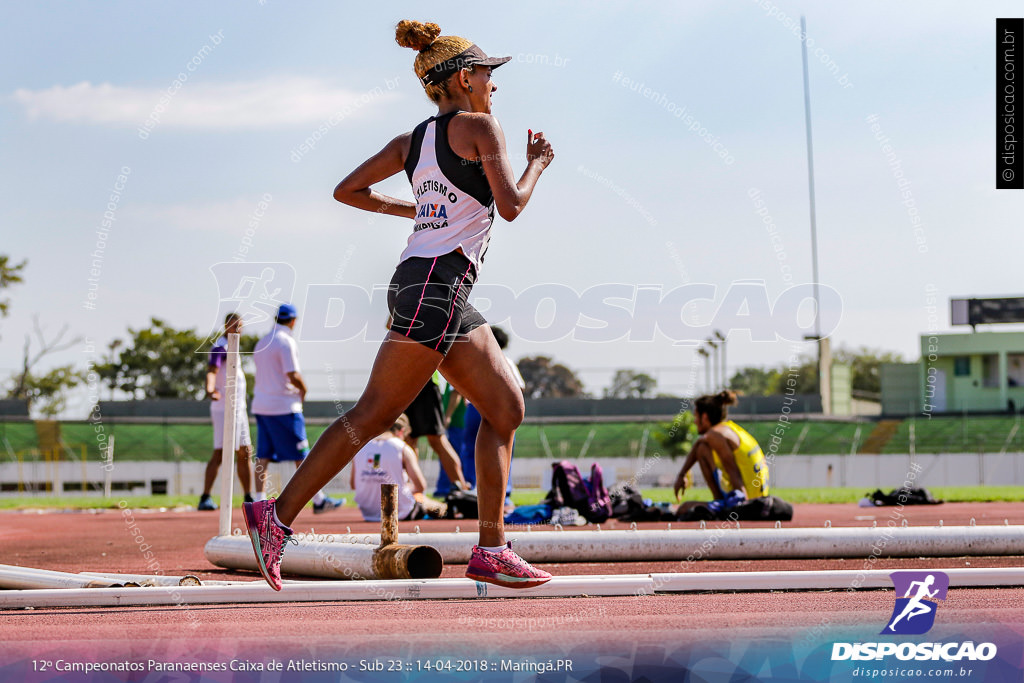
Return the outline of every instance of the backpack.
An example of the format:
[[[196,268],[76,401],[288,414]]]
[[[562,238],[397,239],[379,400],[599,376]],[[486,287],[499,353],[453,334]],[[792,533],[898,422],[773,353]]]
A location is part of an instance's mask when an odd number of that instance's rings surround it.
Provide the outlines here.
[[[611,515],[612,510],[609,493],[603,482],[603,471],[599,463],[593,463],[589,482],[588,508],[589,512],[581,511],[584,517],[592,523],[600,523],[606,521]]]
[[[751,521],[791,521],[793,516],[793,508],[791,504],[775,496],[766,496],[752,499],[728,509],[722,509],[716,510],[706,504],[696,505],[678,516],[678,521],[701,521],[724,520]]]
[[[611,517],[618,518],[629,515],[645,508],[642,493],[631,484],[627,482],[622,482],[612,487],[609,492],[611,507]]]
[[[885,494],[881,490],[877,490],[868,496],[876,506],[919,505],[934,505],[943,503],[944,501],[935,499],[929,491],[924,488],[911,487],[892,490],[889,494]]]
[[[671,503],[659,503],[658,504],[642,505],[638,508],[632,509],[624,515],[617,517],[618,521],[629,522],[640,522],[677,521],[677,515]]]
[[[457,489],[453,489],[446,497],[445,501],[447,506],[445,517],[447,519],[463,518],[468,519],[478,519],[478,504],[477,493],[474,491],[464,491]]]
[[[745,503],[735,506],[730,512],[735,513],[736,519],[744,521],[791,521],[793,517],[793,508],[791,504],[775,496],[765,496],[749,500]]]
[[[570,507],[575,509],[590,523],[601,523],[607,520],[611,513],[611,503],[609,494],[603,483],[603,470],[599,464],[593,463],[589,481],[583,477],[578,468],[568,460],[553,464],[552,486],[546,500],[553,508]]]

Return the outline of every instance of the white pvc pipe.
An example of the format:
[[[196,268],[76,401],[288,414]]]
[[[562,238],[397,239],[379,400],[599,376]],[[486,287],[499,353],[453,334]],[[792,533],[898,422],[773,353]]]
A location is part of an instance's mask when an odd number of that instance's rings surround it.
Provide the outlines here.
[[[890,575],[893,570],[832,570],[824,571],[734,572],[706,572],[659,574],[651,574],[656,592],[730,591],[799,590],[816,590],[893,588]],[[1024,586],[1024,568],[962,568],[930,569],[914,570],[945,572],[949,578],[949,585],[962,587],[1015,586]]]
[[[26,589],[85,589],[94,590],[124,583],[108,579],[85,576],[69,573],[7,565],[0,565],[0,588],[21,590]]]
[[[319,544],[300,541],[298,545],[289,544],[286,548],[281,565],[282,573],[338,579],[361,579],[374,577],[373,558],[378,546],[357,543],[341,544]],[[207,559],[216,566],[232,569],[258,570],[251,542],[247,536],[218,536],[210,539],[203,550]]]
[[[103,579],[108,579],[123,583],[130,582],[137,583],[143,586],[168,586],[191,585],[180,583],[187,578],[183,576],[125,574],[91,572],[79,572],[79,575]],[[208,586],[217,585],[234,585],[248,583],[248,581],[201,580],[196,577],[190,577],[200,581],[200,585]]]
[[[1024,555],[1024,526],[865,527],[809,528],[740,528],[714,523],[704,529],[595,531],[583,530],[505,532],[518,553],[531,562],[601,562],[760,559],[803,559],[868,557],[874,555],[885,557],[938,557],[984,555]],[[446,564],[467,564],[476,538],[476,533],[449,533],[399,533],[398,543],[431,546],[438,550]],[[315,535],[316,542],[331,548],[348,543],[377,544],[380,536],[372,534]],[[310,543],[308,535],[300,542]]]
[[[267,603],[274,602],[301,602],[494,598],[525,597],[622,596],[695,591],[734,591],[856,589],[891,588],[890,570],[783,572],[721,572],[707,573],[555,577],[543,586],[527,589],[509,589],[464,579],[420,579],[377,581],[334,581],[285,583],[279,593],[260,581],[230,586],[17,590],[0,592],[0,609],[18,609],[28,607],[58,607]],[[949,576],[951,587],[1024,586],[1024,568],[971,568],[935,568]]]
[[[25,590],[0,592],[0,609],[16,609],[28,607],[66,607],[219,604],[388,600],[461,599],[504,597],[566,597],[584,594],[592,596],[620,596],[653,593],[653,582],[650,575],[557,577],[540,586],[526,589],[511,589],[480,583],[465,578],[370,581],[330,581],[284,584],[281,591],[275,591],[262,581],[237,586],[124,588],[77,590]]]
[[[219,518],[219,533],[223,536],[230,535],[231,529],[233,481],[235,476],[235,452],[237,448],[236,438],[237,382],[240,361],[239,354],[239,333],[227,334],[227,349],[225,361],[226,374],[225,391],[221,399],[224,403],[222,457],[220,470],[221,484],[221,492]]]

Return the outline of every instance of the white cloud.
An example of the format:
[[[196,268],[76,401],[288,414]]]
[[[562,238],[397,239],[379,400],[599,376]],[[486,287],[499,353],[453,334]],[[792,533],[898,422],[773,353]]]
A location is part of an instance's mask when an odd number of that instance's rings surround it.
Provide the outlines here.
[[[375,107],[400,97],[382,85],[363,92],[341,88],[317,78],[291,76],[223,83],[191,83],[177,80],[164,88],[140,88],[116,86],[109,83],[93,84],[86,81],[70,86],[57,85],[43,90],[17,89],[11,98],[23,107],[29,118],[66,122],[153,128],[157,125],[171,127],[198,129],[253,129],[322,124],[335,125],[345,119],[364,115]]]

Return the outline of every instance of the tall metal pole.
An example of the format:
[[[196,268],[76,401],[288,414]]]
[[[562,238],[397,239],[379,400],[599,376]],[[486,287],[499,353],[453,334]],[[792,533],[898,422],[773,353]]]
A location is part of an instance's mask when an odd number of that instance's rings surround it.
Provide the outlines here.
[[[828,340],[823,340],[821,333],[821,313],[819,287],[814,180],[812,130],[809,85],[809,75],[806,38],[807,34],[805,17],[801,16],[801,41],[806,131],[810,220],[811,238],[813,291],[815,305],[815,337],[818,349],[818,365],[819,387],[823,413],[828,414],[832,413],[831,400],[831,357]]]
[[[719,376],[720,372],[719,367],[719,357],[718,344],[710,337],[705,340],[706,345],[711,348],[713,356],[712,361],[712,369],[714,374],[713,385],[709,393],[717,392],[720,383]]]
[[[721,351],[721,368],[722,390],[728,390],[729,380],[727,372],[726,355],[726,338],[718,329],[714,333],[715,338],[719,340]]]
[[[705,348],[702,347],[697,350],[698,354],[704,357],[705,375],[705,390],[707,393],[711,393],[710,383],[711,385],[710,355]]]
[[[802,52],[804,96],[807,152],[811,239],[813,288],[815,304],[815,333],[819,340],[821,336],[820,315],[820,301],[819,294],[815,199],[811,113],[810,103],[808,62],[806,42],[806,25],[805,18],[801,15],[801,34],[804,38],[801,42]]]

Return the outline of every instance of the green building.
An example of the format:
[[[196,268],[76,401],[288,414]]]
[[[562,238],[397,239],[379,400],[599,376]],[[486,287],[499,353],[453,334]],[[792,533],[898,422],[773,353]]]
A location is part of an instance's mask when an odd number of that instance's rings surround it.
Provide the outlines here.
[[[921,335],[921,360],[915,364],[887,364],[882,367],[882,414],[893,415],[917,413],[1021,411],[1024,407],[1024,332],[986,332]]]

